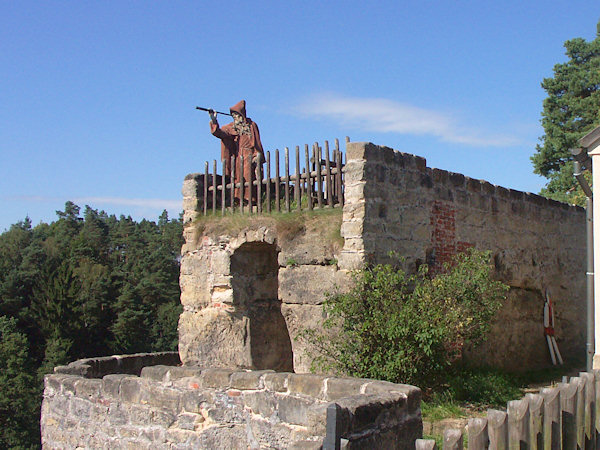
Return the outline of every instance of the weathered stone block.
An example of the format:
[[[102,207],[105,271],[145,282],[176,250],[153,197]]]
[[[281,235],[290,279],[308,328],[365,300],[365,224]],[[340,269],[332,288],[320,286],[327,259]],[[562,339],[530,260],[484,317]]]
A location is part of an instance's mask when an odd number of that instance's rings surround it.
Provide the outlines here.
[[[249,389],[259,389],[263,387],[261,377],[266,373],[275,371],[269,370],[264,370],[260,371],[245,371],[235,372],[231,375],[230,382],[230,387],[236,389],[240,389],[244,390]]]
[[[405,415],[406,395],[401,393],[386,393],[388,394],[366,395],[360,395],[342,398],[336,402],[342,409],[342,414],[348,415],[349,420],[347,429],[352,429],[357,431],[367,429],[375,424],[379,425],[383,421],[393,424],[400,423]]]
[[[279,272],[279,297],[283,303],[292,304],[311,304],[315,305],[322,304],[325,298],[324,294],[327,292],[333,292],[337,287],[344,288],[349,284],[348,279],[349,277],[347,272],[338,270],[336,266],[302,266],[286,268],[281,268]]]
[[[266,373],[262,376],[265,389],[275,392],[283,392],[287,391],[287,381],[290,374],[288,373]]]
[[[44,384],[45,388],[44,393],[45,396],[53,396],[60,393],[62,388],[62,381],[64,377],[68,377],[70,375],[54,374],[49,374],[44,376]]]
[[[288,389],[291,394],[301,394],[315,398],[322,398],[324,387],[324,376],[315,374],[294,374],[289,375],[288,382]]]
[[[142,390],[143,380],[138,377],[132,376],[122,377],[119,391],[120,397],[123,401],[131,403],[137,403],[141,400]]]
[[[326,428],[327,406],[328,408],[329,403],[315,403],[308,408],[306,412],[307,423],[306,424],[309,433],[315,436],[325,436]]]
[[[201,375],[202,383],[202,387],[215,388],[225,388],[230,387],[230,381],[233,371],[228,369],[211,368],[203,371]]]
[[[299,373],[310,372],[310,368],[312,360],[308,355],[313,351],[318,351],[313,343],[305,339],[300,338],[302,331],[308,328],[320,329],[323,319],[324,321],[322,305],[307,305],[287,304],[283,303],[281,308],[281,312],[284,318],[291,341],[293,356],[293,365],[294,371]]]
[[[102,387],[102,380],[98,379],[80,379],[75,382],[75,392],[78,397],[91,397],[96,398],[100,396],[100,392]]]
[[[178,413],[180,410],[181,390],[177,388],[168,386],[163,383],[147,383],[143,390],[141,397],[141,401],[143,404],[147,404],[151,406],[157,407],[174,414]]]
[[[195,366],[187,366],[178,367],[168,366],[170,367],[166,375],[166,381],[173,381],[178,380],[183,378],[194,377],[199,377],[201,374],[203,369],[199,367]]]
[[[92,409],[93,404],[89,400],[85,400],[77,397],[72,397],[69,403],[69,414],[73,416],[78,418],[78,420],[89,420],[91,415]]]
[[[254,414],[258,414],[266,418],[270,418],[274,413],[277,407],[277,402],[273,393],[262,391],[254,391],[250,392],[243,392],[243,399],[246,406],[251,409]]]
[[[143,378],[147,378],[156,381],[161,381],[165,380],[167,374],[172,367],[170,366],[160,365],[158,366],[150,366],[142,368],[141,375],[139,375]]]
[[[160,426],[164,428],[169,428],[174,424],[177,419],[177,414],[173,410],[169,410],[161,408],[150,408],[150,423],[156,426]]]
[[[375,394],[398,393],[406,394],[409,411],[413,412],[419,410],[422,396],[422,393],[420,389],[414,386],[403,384],[397,384],[384,381],[374,381],[367,384],[363,389],[365,394]]]
[[[356,395],[361,393],[361,387],[367,383],[365,380],[353,378],[329,378],[325,380],[325,400],[332,401],[343,397]]]
[[[124,378],[130,377],[129,375],[119,374],[111,374],[105,375],[102,379],[102,392],[105,397],[112,398],[117,398],[119,397],[121,381]]]
[[[174,427],[185,430],[195,431],[197,426],[205,421],[204,417],[200,414],[191,413],[185,412],[187,413],[182,413],[178,415]]]
[[[61,393],[66,395],[70,395],[72,396],[76,395],[75,383],[81,378],[75,375],[67,375],[60,378],[61,388]]]
[[[314,400],[309,400],[289,395],[277,397],[277,413],[280,419],[285,422],[297,425],[308,426],[308,417],[307,412],[310,407],[314,404]]]
[[[248,334],[249,321],[247,317],[241,317],[219,308],[206,308],[197,312],[184,311],[180,316],[179,323],[179,349],[182,361],[186,365],[233,367],[249,368],[253,366],[249,345],[246,338]]]

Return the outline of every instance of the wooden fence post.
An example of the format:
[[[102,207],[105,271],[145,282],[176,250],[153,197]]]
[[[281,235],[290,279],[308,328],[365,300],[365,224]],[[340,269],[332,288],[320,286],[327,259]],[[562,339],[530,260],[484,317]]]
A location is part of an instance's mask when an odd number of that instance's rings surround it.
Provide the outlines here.
[[[571,383],[577,385],[575,418],[576,426],[577,446],[579,449],[583,449],[585,445],[585,380],[580,377],[571,377]]]
[[[212,197],[212,209],[213,215],[216,215],[217,193],[217,164],[216,160],[217,159],[213,160],[213,177],[212,190],[213,188]]]
[[[266,199],[267,213],[271,213],[271,182],[270,159],[270,153],[271,152],[267,151],[266,162]]]
[[[545,448],[553,450],[557,450],[561,448],[561,423],[560,400],[560,388],[545,388],[540,391],[540,395],[544,398],[544,405],[543,428]]]
[[[322,154],[321,148],[316,143],[315,150],[315,163],[317,182],[317,202],[319,209],[323,208],[323,184],[321,168]]]
[[[415,442],[415,450],[437,450],[437,446],[435,440],[417,439]]]
[[[488,425],[488,433],[490,444],[489,449],[494,450],[504,450],[508,449],[508,416],[506,412],[491,409],[487,411]]]
[[[308,144],[305,144],[305,148],[306,170],[306,193],[308,202],[308,211],[312,211],[313,207],[312,202],[312,191],[311,172],[309,152]]]
[[[595,395],[595,409],[594,419],[595,417],[593,428],[594,438],[596,446],[596,449],[600,448],[600,370],[593,370],[592,373],[594,377]]]
[[[325,142],[325,159],[326,181],[326,191],[328,207],[333,209],[333,198],[331,178],[331,163],[329,159],[330,156],[329,151],[329,144],[327,140]]]
[[[296,175],[295,196],[297,204],[297,210],[301,212],[301,184],[300,169],[300,165],[299,146],[296,146]]]
[[[248,159],[247,163],[249,166],[248,194],[249,196],[248,204],[249,208],[249,214],[253,214],[253,195],[255,191],[254,190],[253,183],[254,185],[253,179],[255,175],[254,171],[252,167],[252,156],[249,156]]]
[[[586,450],[595,448],[595,436],[594,432],[595,414],[595,390],[594,375],[587,372],[581,372],[580,377],[584,380],[585,386],[585,392],[584,396],[585,400],[584,414],[585,416],[584,425],[585,433],[584,442]]]
[[[222,170],[221,191],[221,215],[223,216],[225,215],[226,199],[226,178],[225,174],[226,164],[226,160],[224,159],[220,162],[222,162]]]
[[[236,181],[235,183],[236,165],[236,160],[235,156],[231,156],[231,177],[230,196],[230,200],[231,210],[233,214],[235,210],[235,187]]]
[[[276,149],[275,158],[275,172],[276,170],[275,177],[275,208],[276,212],[280,212],[280,183],[281,181],[280,176],[279,155],[279,151],[280,150]]]
[[[529,442],[529,402],[525,399],[510,401],[507,404],[508,418],[508,426],[509,446],[510,450],[515,449],[528,448]]]
[[[463,450],[463,431],[456,429],[445,429],[443,436],[443,450]]]
[[[527,394],[526,398],[529,404],[529,423],[530,435],[529,440],[531,449],[536,450],[544,450],[544,441],[543,424],[544,412],[543,405],[544,399],[541,395],[535,394]]]
[[[285,192],[285,202],[286,212],[290,212],[290,195],[289,188],[290,182],[289,159],[289,151],[288,147],[285,147],[285,171],[286,175]],[[296,188],[298,188],[297,184],[298,184],[296,181]]]
[[[488,448],[489,442],[488,433],[488,429],[487,424],[488,422],[486,418],[472,418],[468,420],[467,428],[468,432],[468,450],[483,450]]]
[[[240,210],[243,215],[244,211],[244,207],[245,187],[244,166],[244,156],[240,154]]]
[[[203,212],[205,216],[207,215],[208,205],[208,192],[209,174],[208,176],[209,164],[207,160],[205,163],[205,168],[203,192]]]
[[[562,383],[559,385],[560,393],[561,419],[562,437],[562,448],[567,449],[576,449],[577,442],[576,423],[575,417],[576,411],[577,389],[577,385],[572,383]]]
[[[257,191],[257,213],[260,214],[262,213],[262,180],[263,176],[262,169],[262,163],[259,161],[256,168],[257,169],[256,173]]]

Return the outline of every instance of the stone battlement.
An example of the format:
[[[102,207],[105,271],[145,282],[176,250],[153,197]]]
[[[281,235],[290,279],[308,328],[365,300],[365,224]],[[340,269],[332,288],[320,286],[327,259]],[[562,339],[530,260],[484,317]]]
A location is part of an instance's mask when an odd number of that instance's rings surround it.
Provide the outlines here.
[[[339,431],[352,447],[389,448],[394,442],[406,443],[394,448],[411,448],[422,432],[419,389],[411,386],[372,380],[341,378],[320,375],[189,367],[159,365],[142,367],[140,375],[94,372],[94,378],[66,373],[60,368],[55,374],[46,376],[41,425],[43,447],[48,448],[79,447],[108,448],[320,448],[326,433],[327,407],[334,401],[338,406]],[[148,360],[149,355],[125,356],[135,367]],[[71,367],[94,366],[94,362],[89,359],[71,363]]]

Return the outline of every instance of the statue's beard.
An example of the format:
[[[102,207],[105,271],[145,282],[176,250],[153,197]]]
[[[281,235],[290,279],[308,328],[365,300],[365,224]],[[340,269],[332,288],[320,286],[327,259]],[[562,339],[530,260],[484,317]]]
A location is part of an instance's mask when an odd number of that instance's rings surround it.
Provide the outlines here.
[[[234,121],[233,126],[234,129],[238,135],[251,135],[251,132],[250,125],[244,121],[242,121],[238,122]]]

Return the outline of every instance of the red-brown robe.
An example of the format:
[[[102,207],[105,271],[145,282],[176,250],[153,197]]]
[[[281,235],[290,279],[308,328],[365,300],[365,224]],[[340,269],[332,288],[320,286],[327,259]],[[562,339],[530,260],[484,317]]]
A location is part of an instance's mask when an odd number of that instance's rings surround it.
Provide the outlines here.
[[[262,163],[264,157],[264,153],[260,137],[258,126],[250,118],[246,117],[245,99],[230,108],[230,113],[237,112],[242,116],[250,128],[250,134],[240,134],[235,130],[233,122],[219,128],[218,122],[210,122],[211,133],[216,137],[221,139],[221,161],[225,160],[224,175],[231,176],[231,157],[236,156],[235,181],[241,182],[240,169],[240,156],[244,156],[244,168],[243,172],[245,181],[249,181],[251,172],[254,180],[256,177],[256,163],[252,163],[252,160],[255,156],[257,161]],[[250,199],[250,191],[246,190],[244,197],[248,200]],[[239,191],[237,188],[234,195],[239,196]]]

